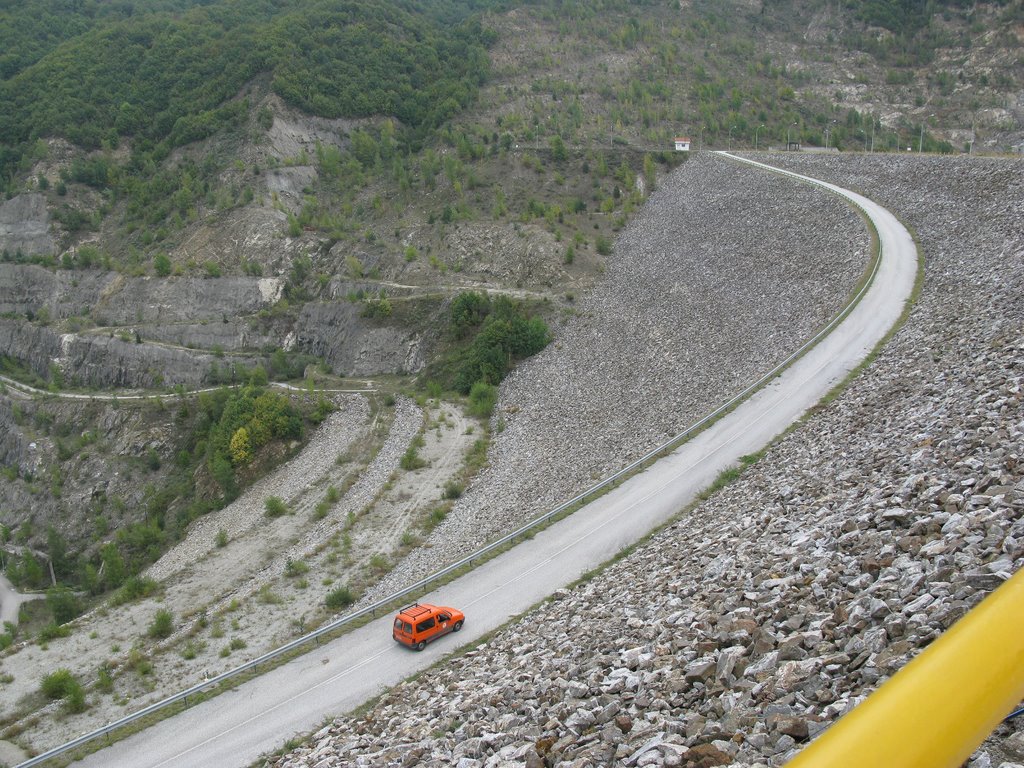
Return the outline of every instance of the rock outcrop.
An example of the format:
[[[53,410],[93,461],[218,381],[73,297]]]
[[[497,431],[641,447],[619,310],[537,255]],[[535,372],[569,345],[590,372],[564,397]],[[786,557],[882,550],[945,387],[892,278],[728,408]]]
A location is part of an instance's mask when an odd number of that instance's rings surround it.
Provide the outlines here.
[[[50,219],[44,196],[38,193],[25,193],[0,203],[0,250],[11,254],[20,253],[27,256],[36,255],[48,255],[54,253],[56,244],[50,229]]]
[[[425,363],[422,349],[420,332],[393,325],[377,324],[362,318],[360,305],[345,301],[307,304],[302,310],[297,325],[296,344],[299,349],[324,359],[332,369],[345,375],[359,376],[383,373],[411,373],[419,371]]]

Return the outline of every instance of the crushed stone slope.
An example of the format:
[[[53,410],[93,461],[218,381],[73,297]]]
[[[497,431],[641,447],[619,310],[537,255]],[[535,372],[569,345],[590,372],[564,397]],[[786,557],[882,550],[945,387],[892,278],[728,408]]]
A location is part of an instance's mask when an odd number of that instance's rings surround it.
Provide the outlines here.
[[[383,596],[428,572],[568,499],[677,434],[786,357],[840,309],[870,260],[870,239],[863,221],[844,203],[822,190],[717,158],[697,155],[662,182],[661,187],[618,239],[604,278],[592,293],[578,300],[578,311],[555,331],[555,341],[547,350],[519,366],[502,385],[489,469],[469,488],[430,539],[431,550],[412,553],[373,594]]]
[[[1024,562],[1024,250],[1019,224],[1024,210],[1024,176],[1020,162],[940,158],[866,156],[787,159],[795,170],[856,189],[887,206],[915,229],[925,256],[924,290],[907,323],[843,394],[768,451],[740,479],[594,579],[544,605],[480,648],[393,690],[361,716],[339,718],[298,749],[266,763],[277,768],[354,765],[490,766],[499,765],[783,765],[796,749],[877,686]],[[970,763],[977,767],[1024,762],[1024,733],[1019,722],[999,728]]]

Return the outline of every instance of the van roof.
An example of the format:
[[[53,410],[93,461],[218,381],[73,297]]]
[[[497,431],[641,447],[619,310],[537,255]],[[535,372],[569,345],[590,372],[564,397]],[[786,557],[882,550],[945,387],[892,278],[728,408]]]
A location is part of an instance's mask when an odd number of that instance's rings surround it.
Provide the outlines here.
[[[427,604],[414,603],[399,610],[399,614],[413,618],[435,610],[435,606]]]

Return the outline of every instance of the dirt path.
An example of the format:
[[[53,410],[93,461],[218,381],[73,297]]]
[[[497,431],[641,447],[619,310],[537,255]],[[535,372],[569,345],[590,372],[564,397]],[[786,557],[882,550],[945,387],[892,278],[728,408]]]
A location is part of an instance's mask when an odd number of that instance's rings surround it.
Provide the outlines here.
[[[0,574],[0,627],[9,623],[14,626],[18,626],[20,608],[23,603],[45,598],[43,594],[25,594],[17,592],[9,580],[4,575]]]

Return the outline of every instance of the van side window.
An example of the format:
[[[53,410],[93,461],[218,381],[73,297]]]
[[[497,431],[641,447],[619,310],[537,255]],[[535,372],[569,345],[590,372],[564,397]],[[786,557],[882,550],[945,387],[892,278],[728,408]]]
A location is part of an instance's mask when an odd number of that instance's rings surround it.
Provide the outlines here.
[[[430,618],[416,625],[416,632],[422,632],[432,628],[435,626],[435,622],[434,618]]]
[[[448,622],[451,618],[450,614],[444,613],[442,613],[438,616],[438,620],[443,623]]]

